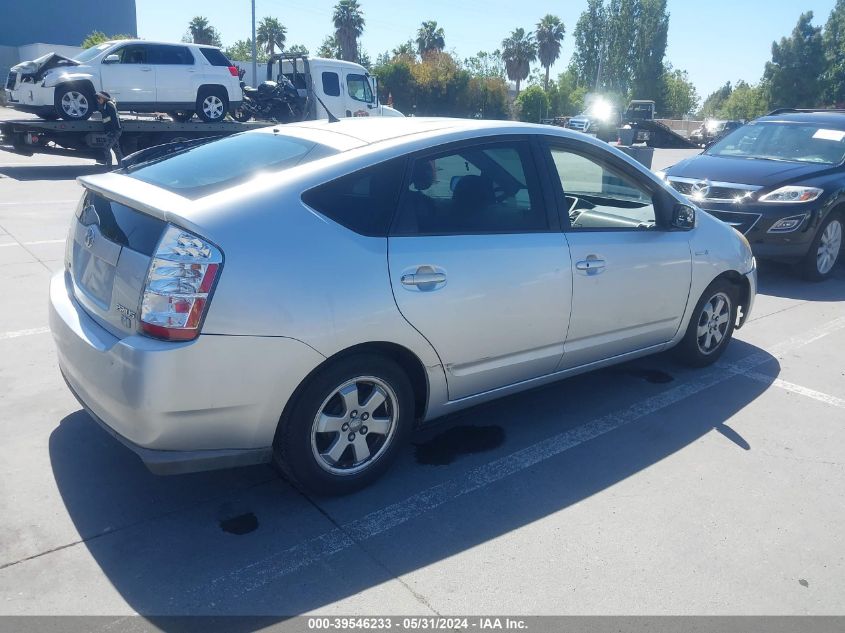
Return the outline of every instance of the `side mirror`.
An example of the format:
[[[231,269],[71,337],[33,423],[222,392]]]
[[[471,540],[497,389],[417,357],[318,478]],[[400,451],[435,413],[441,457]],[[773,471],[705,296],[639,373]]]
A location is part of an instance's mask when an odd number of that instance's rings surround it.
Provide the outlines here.
[[[674,207],[672,219],[672,227],[681,230],[690,230],[695,227],[695,215],[696,211],[694,207],[681,204],[679,204]]]
[[[115,54],[111,54],[106,56],[103,60],[102,64],[115,64],[120,62],[120,58],[119,55]]]

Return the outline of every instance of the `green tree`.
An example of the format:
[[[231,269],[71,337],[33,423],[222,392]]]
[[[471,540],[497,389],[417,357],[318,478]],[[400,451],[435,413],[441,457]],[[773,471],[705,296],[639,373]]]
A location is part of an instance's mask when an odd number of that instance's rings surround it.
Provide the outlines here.
[[[726,119],[747,120],[756,118],[764,114],[771,109],[769,102],[769,88],[763,83],[751,85],[743,81],[738,81],[731,93],[716,113],[718,118]]]
[[[603,0],[588,0],[588,6],[578,19],[573,35],[575,42],[575,50],[572,57],[571,66],[575,74],[579,86],[585,86],[591,88],[596,86],[599,70],[604,53],[603,41],[606,19],[606,15]]]
[[[537,52],[533,35],[525,32],[524,28],[516,28],[502,43],[502,56],[508,78],[516,83],[516,95],[519,95],[521,82],[528,77],[530,70],[530,63],[536,60]]]
[[[335,29],[335,38],[340,48],[340,58],[347,61],[358,61],[358,39],[363,33],[365,22],[362,10],[356,0],[341,0],[335,5],[332,19]]]
[[[790,36],[772,44],[772,60],[766,63],[763,80],[770,86],[770,93],[775,107],[814,107],[819,105],[823,97],[823,77],[826,67],[821,27],[812,26],[813,11],[802,13]]]
[[[519,119],[526,122],[537,123],[546,116],[550,106],[549,98],[545,90],[540,85],[532,85],[527,88],[517,97],[516,102]]]
[[[293,44],[286,48],[288,54],[305,55],[309,55],[309,49],[305,46],[301,44]]]
[[[627,95],[631,88],[636,54],[635,50],[643,33],[640,23],[641,0],[611,0],[605,11],[605,25],[602,37],[604,44],[602,59],[602,69],[597,88],[615,93]]]
[[[126,34],[117,34],[110,36],[108,36],[99,31],[94,31],[89,34],[81,44],[82,49],[86,49],[110,41],[132,39],[138,39],[133,36]]]
[[[638,99],[651,99],[657,102],[659,110],[664,110],[663,106],[664,86],[661,80],[665,77],[664,59],[667,45],[669,18],[667,10],[667,0],[639,0],[638,5],[636,34],[632,54],[628,56],[633,60],[631,71],[632,79],[630,97]]]
[[[700,101],[696,88],[690,80],[686,71],[679,69],[674,69],[671,64],[667,64],[663,82],[665,87],[663,113],[667,118],[680,119],[696,111],[699,105]]]
[[[837,0],[835,5],[825,25],[823,32],[823,43],[827,66],[825,74],[825,95],[829,103],[841,105],[845,102],[845,0]]]
[[[561,46],[565,33],[565,27],[563,22],[556,16],[548,14],[537,23],[535,34],[537,45],[537,53],[540,63],[545,70],[545,77],[543,87],[544,90],[548,90],[550,68],[559,57],[561,50]]]
[[[445,37],[444,30],[438,26],[436,21],[433,20],[423,21],[417,32],[416,44],[418,53],[422,57],[432,51],[442,52],[445,47]]]
[[[252,42],[250,37],[244,40],[238,40],[228,47],[222,50],[230,60],[237,61],[247,62],[252,60]],[[257,50],[257,63],[266,63],[268,59],[267,53],[259,47]]]
[[[416,56],[416,49],[413,40],[408,39],[408,41],[398,45],[392,51],[392,58],[403,57],[414,59]]]
[[[284,49],[284,45],[286,38],[287,29],[277,18],[266,16],[259,23],[256,32],[256,43],[260,47],[270,56],[274,54],[277,45],[280,51]]]
[[[710,118],[715,117],[727,99],[731,96],[733,89],[731,82],[726,82],[723,86],[706,97],[698,114],[700,118]]]
[[[319,48],[316,50],[316,56],[319,57],[333,59],[341,59],[341,55],[342,55],[340,46],[335,36],[330,35],[325,37]]]
[[[506,75],[505,66],[501,53],[498,49],[490,53],[483,51],[479,51],[475,56],[468,58],[464,61],[464,66],[469,73],[474,77],[495,78],[505,79]]]
[[[221,37],[216,28],[210,25],[208,19],[203,16],[195,16],[189,24],[187,32],[182,40],[198,44],[218,46],[222,46]]]

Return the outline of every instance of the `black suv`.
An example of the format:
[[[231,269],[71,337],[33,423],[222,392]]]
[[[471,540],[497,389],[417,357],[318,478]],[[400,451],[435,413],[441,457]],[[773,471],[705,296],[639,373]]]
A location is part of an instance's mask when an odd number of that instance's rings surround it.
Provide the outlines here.
[[[748,238],[756,258],[798,263],[807,279],[822,280],[831,275],[840,253],[845,215],[845,111],[790,110],[777,111],[755,120],[725,136],[699,155],[681,162],[666,170],[665,177],[670,184],[704,210],[733,226]]]

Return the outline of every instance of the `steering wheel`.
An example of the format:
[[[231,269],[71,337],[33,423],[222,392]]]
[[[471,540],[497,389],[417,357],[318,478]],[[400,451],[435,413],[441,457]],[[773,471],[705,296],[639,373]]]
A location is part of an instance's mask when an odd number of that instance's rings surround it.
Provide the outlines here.
[[[494,200],[497,205],[503,202],[510,196],[503,186],[499,185],[494,185],[493,188]]]

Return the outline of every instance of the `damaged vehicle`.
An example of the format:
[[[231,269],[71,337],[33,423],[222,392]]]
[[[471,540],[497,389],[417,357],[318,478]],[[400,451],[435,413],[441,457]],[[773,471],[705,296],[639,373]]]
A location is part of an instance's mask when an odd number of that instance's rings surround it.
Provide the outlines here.
[[[106,42],[87,49],[72,58],[53,53],[13,66],[5,82],[7,104],[18,110],[34,114],[47,120],[61,118],[71,121],[87,120],[96,109],[94,94],[104,89],[114,98],[122,111],[147,112],[167,112],[180,120],[188,120],[195,112],[203,121],[220,122],[229,111],[238,107],[242,99],[237,69],[217,47],[183,43],[177,44],[136,40],[120,40]]]

